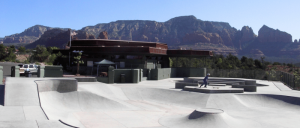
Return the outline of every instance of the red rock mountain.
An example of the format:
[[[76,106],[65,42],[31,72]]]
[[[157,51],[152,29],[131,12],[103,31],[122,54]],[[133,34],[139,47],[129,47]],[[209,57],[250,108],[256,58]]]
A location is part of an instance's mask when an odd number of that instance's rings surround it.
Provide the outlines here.
[[[79,30],[80,31],[76,31],[77,34],[73,36],[72,37],[73,40],[82,39],[95,39],[95,36],[91,34],[88,34],[87,32]]]
[[[102,32],[101,31],[97,39],[108,39],[108,33],[105,31]]]
[[[77,35],[72,37],[72,39],[95,39],[95,37],[103,39],[124,40],[158,42],[167,43],[170,48],[182,47],[205,50],[203,44],[210,44],[205,47],[207,50],[212,49],[217,49],[218,53],[226,54],[234,52],[239,55],[246,55],[251,54],[271,56],[290,55],[296,55],[294,51],[300,51],[300,49],[297,49],[300,43],[292,43],[292,37],[288,33],[273,29],[264,25],[258,32],[258,36],[254,34],[252,28],[248,26],[244,26],[240,31],[226,23],[222,22],[203,21],[193,16],[182,16],[173,18],[165,22],[161,22],[140,20],[123,20],[107,23],[103,23],[92,26],[85,27],[77,31]],[[68,43],[70,34],[65,30],[52,29],[44,32],[38,40],[25,47],[35,47],[37,44],[49,46],[57,46],[63,48]]]
[[[289,34],[288,33],[273,29],[265,25],[261,28],[260,29],[258,33],[258,41],[264,43],[272,42],[273,43],[291,43],[292,41],[292,36]]]
[[[35,48],[37,44],[38,45],[43,45],[47,47],[50,46],[55,46],[61,48],[65,48],[65,46],[69,45],[68,43],[70,40],[70,29],[66,31],[61,29],[52,29],[47,31],[46,31],[38,40],[33,43],[29,44],[24,47],[29,48]],[[91,35],[84,31],[79,31],[81,30],[75,32],[78,33],[74,36],[72,36],[73,41],[74,40],[79,39],[95,39],[94,35]]]
[[[17,34],[14,34],[9,36],[5,36],[3,40],[3,43],[31,43],[39,39],[44,33],[45,32],[49,30],[54,29],[54,28],[49,27],[40,25],[36,25],[34,26],[33,26],[27,29],[21,33]],[[58,28],[58,29],[67,30],[67,29]]]

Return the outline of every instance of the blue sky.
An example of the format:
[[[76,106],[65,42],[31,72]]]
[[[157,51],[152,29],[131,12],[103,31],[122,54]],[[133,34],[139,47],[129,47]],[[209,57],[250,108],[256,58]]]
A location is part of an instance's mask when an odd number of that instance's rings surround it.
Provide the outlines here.
[[[76,30],[86,26],[93,25],[100,23],[107,23],[118,20],[152,20],[160,22],[164,22],[174,17],[180,16],[193,15],[199,19],[207,21],[218,21],[227,22],[233,27],[240,29],[244,26],[250,26],[257,35],[259,29],[264,25],[290,33],[293,37],[293,39],[300,39],[300,0],[240,0],[83,0],[4,0],[0,0],[0,37],[22,32],[27,28],[38,24],[53,27],[71,28]]]

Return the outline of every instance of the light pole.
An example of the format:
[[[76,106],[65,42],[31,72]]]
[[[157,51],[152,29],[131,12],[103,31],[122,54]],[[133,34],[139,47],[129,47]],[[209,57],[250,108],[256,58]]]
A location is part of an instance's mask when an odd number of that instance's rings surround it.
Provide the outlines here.
[[[74,59],[75,59],[74,63],[77,63],[77,71],[76,76],[77,76],[81,75],[79,73],[79,66],[80,64],[84,64],[84,63],[81,59],[80,61],[81,57],[83,51],[78,51],[74,50],[73,53],[77,53],[78,55],[79,56],[75,56]]]

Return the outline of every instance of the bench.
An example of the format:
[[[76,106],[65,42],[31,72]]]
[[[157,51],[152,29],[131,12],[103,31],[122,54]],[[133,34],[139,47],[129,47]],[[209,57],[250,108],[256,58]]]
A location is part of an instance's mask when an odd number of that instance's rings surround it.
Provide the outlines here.
[[[257,90],[257,86],[255,85],[232,85],[232,88],[242,88],[245,90],[243,91],[250,92],[256,92]]]
[[[176,82],[175,84],[175,88],[180,89],[184,89],[185,86],[199,86],[199,84],[197,83],[181,82]]]

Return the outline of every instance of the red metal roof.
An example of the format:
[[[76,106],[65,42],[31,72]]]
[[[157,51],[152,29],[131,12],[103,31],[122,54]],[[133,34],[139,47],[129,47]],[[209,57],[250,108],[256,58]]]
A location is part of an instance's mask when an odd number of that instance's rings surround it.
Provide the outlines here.
[[[208,51],[192,50],[167,50],[167,55],[170,56],[213,56],[213,55],[212,51]]]
[[[75,50],[81,50],[85,52],[86,53],[98,53],[115,54],[154,54],[163,55],[167,55],[167,49],[162,49],[151,47],[111,47],[93,46],[72,46],[70,50],[72,51]]]
[[[70,50],[70,51],[77,50],[81,50],[85,52],[86,53],[90,53],[111,54],[117,55],[126,54],[132,54],[139,55],[137,54],[152,55],[164,55],[178,57],[192,57],[209,56],[213,56],[212,51],[187,50],[168,50],[168,48],[167,44],[155,42],[134,41],[120,40],[97,39],[80,39],[78,40],[72,40],[72,44]],[[65,53],[67,51],[60,51]]]

